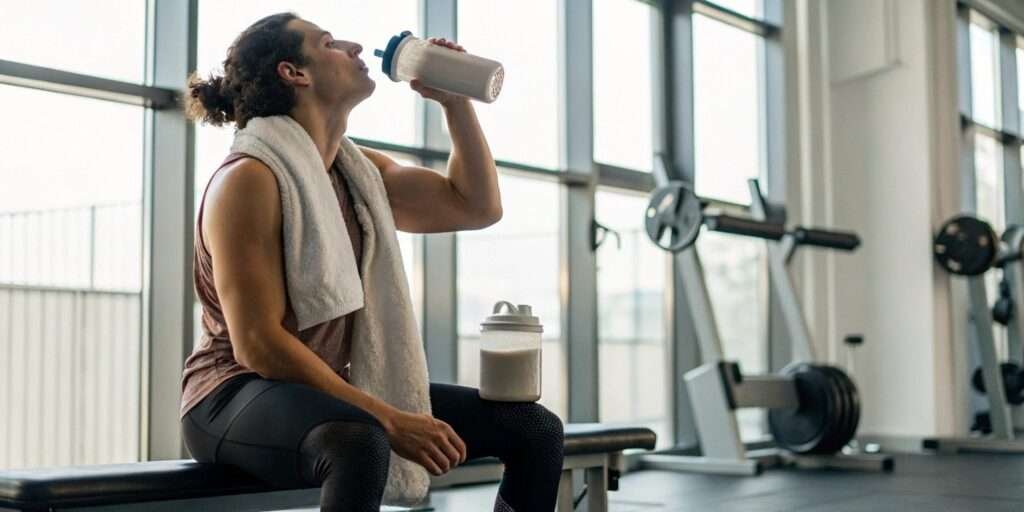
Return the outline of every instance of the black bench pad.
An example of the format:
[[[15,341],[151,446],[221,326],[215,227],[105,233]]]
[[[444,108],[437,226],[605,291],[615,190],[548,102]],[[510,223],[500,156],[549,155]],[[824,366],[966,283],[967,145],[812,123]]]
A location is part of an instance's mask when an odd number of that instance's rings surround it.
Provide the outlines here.
[[[191,460],[171,460],[134,463],[0,471],[0,506],[30,510],[51,507],[89,506],[148,501],[155,501],[264,492],[288,489],[275,489],[231,466],[216,464],[204,464]],[[566,456],[616,452],[628,449],[654,449],[657,436],[650,429],[634,427],[611,427],[593,424],[569,424],[565,426],[565,452]],[[480,459],[469,463],[484,463],[490,459]]]

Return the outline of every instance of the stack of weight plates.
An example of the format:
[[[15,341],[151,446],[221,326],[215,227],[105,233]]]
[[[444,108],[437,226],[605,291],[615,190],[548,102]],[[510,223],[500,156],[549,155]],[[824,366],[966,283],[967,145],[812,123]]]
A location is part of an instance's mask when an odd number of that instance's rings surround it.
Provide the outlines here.
[[[829,366],[797,363],[783,369],[783,375],[792,378],[796,386],[800,405],[794,409],[773,409],[769,411],[768,420],[772,435],[779,446],[797,454],[832,454],[838,452],[854,438],[860,416],[860,400],[855,384],[841,369]]]

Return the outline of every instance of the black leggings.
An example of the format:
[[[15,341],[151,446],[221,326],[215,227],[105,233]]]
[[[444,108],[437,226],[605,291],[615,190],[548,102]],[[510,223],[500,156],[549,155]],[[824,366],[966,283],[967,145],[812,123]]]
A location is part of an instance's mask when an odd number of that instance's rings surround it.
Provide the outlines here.
[[[364,410],[306,385],[266,379],[252,373],[237,376],[223,383],[186,414],[182,421],[183,438],[195,460],[234,465],[273,486],[283,488],[321,486],[321,509],[333,511],[379,511],[389,464],[390,446],[382,424]],[[449,424],[467,445],[467,459],[495,456],[506,466],[494,508],[495,512],[553,511],[563,459],[563,424],[558,417],[537,403],[495,402],[481,399],[476,388],[433,383],[429,384],[433,416]]]

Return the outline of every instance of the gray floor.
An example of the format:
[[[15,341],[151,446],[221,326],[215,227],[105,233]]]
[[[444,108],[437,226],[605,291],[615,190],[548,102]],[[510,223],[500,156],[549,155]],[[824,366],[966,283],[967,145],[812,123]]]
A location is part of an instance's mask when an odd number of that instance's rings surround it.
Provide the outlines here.
[[[772,469],[757,477],[729,477],[641,470],[622,477],[620,491],[611,493],[611,512],[682,511],[828,511],[832,512],[863,511],[881,512],[888,511],[1024,511],[1024,455],[897,455],[896,469],[892,474]],[[434,492],[431,499],[436,511],[490,511],[497,485],[484,485]]]

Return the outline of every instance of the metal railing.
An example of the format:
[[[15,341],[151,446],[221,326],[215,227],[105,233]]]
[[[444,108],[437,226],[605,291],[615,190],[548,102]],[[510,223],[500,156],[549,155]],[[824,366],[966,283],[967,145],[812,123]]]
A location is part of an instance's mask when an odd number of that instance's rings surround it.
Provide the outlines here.
[[[0,412],[0,468],[36,467],[136,461],[139,457],[141,372],[141,206],[137,202],[47,210],[0,213]]]

